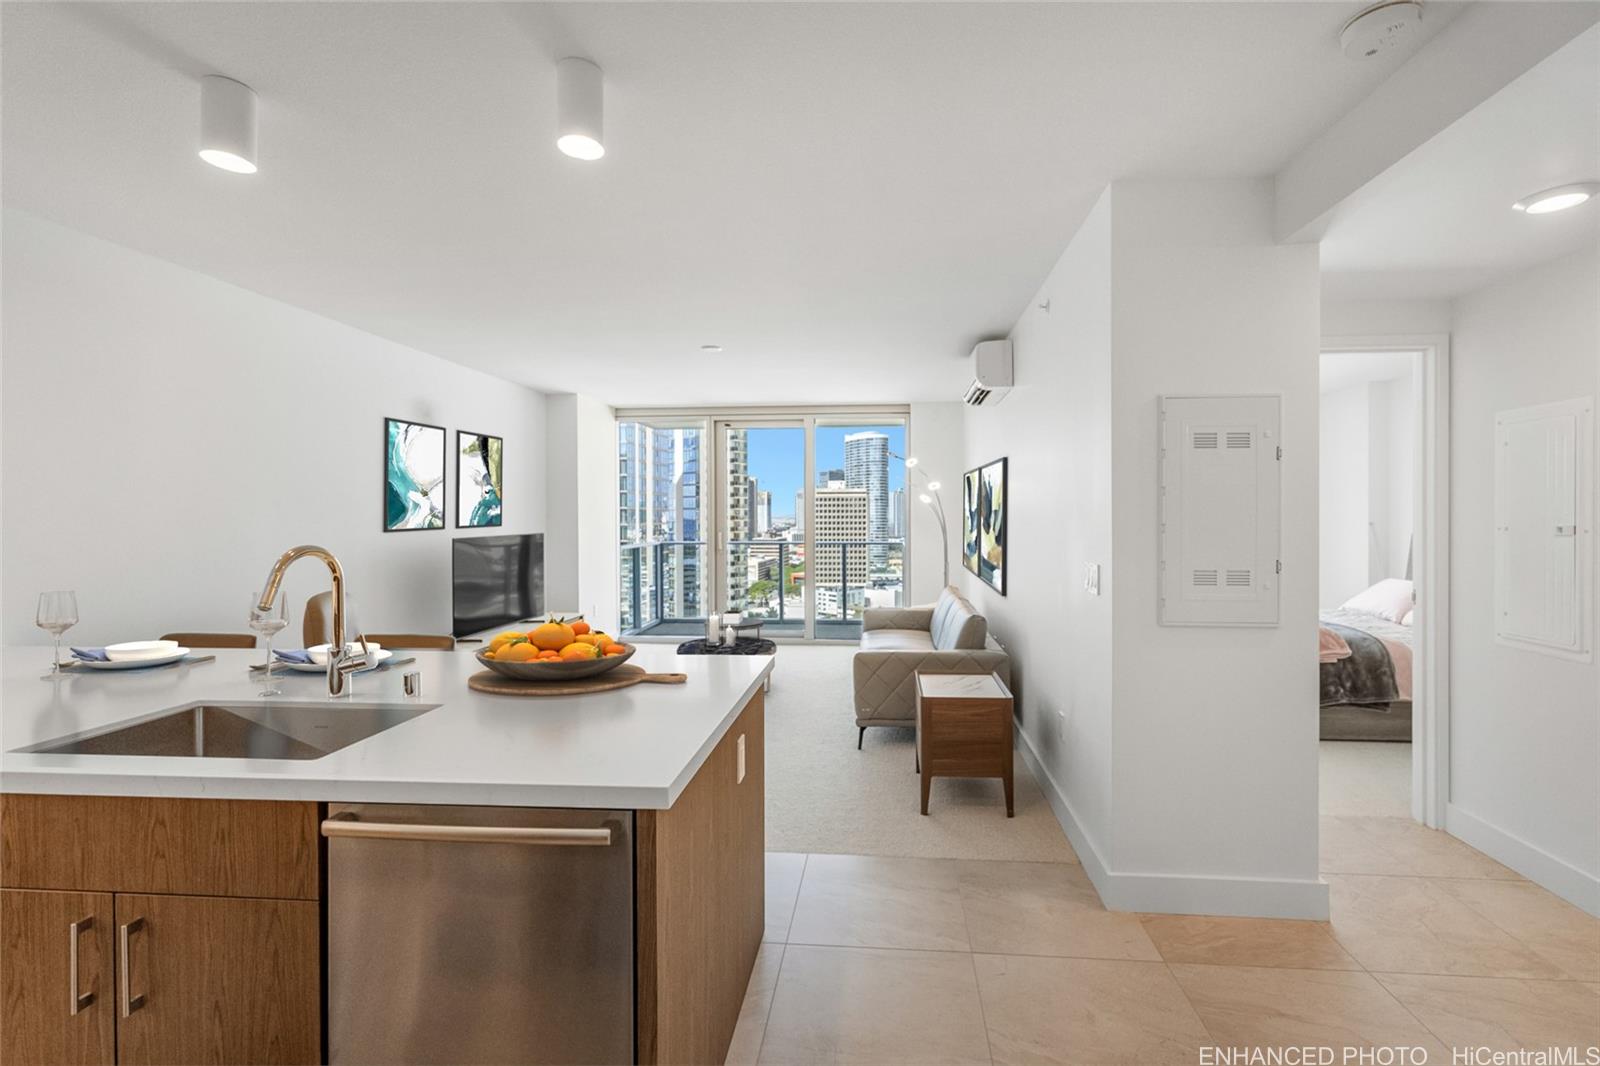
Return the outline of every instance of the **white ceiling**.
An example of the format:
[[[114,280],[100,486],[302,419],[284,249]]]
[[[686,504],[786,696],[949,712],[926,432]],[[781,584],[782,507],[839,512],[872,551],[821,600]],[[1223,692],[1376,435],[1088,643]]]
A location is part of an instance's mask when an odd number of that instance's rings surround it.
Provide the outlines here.
[[[1534,192],[1580,180],[1600,180],[1600,26],[1591,28],[1405,157],[1341,204],[1322,239],[1325,299],[1447,299],[1600,240],[1600,199],[1564,212],[1534,217],[1510,210],[1513,203]]]
[[[616,404],[957,399],[973,341],[1008,330],[1104,184],[1121,176],[1269,175],[1404,61],[1401,55],[1357,65],[1342,58],[1335,35],[1360,2],[1219,4],[606,4],[542,5],[339,3],[3,4],[3,185],[5,202],[462,363],[545,389],[583,391]],[[249,82],[261,95],[260,174],[245,179],[196,160],[197,77],[215,71]],[[568,160],[553,149],[553,61],[566,53],[591,56],[606,70],[606,159],[591,165]],[[1423,35],[1438,32],[1454,11],[1434,3]],[[724,344],[722,356],[701,355],[702,343]]]
[[[1420,356],[1417,352],[1336,352],[1323,354],[1319,360],[1320,392],[1326,394],[1370,382],[1394,380],[1411,374]]]

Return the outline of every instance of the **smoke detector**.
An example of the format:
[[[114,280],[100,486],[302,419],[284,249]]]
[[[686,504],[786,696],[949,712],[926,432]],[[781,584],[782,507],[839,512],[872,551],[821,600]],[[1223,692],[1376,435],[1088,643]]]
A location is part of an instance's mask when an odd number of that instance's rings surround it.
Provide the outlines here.
[[[1410,42],[1420,25],[1422,12],[1420,0],[1384,0],[1365,9],[1348,21],[1340,32],[1340,44],[1345,56],[1352,60],[1364,60],[1402,47]]]

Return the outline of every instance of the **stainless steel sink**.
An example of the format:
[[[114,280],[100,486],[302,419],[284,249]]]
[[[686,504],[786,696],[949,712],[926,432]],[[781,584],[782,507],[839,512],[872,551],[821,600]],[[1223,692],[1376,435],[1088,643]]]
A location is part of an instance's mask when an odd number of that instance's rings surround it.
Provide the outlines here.
[[[254,703],[195,703],[19,750],[32,753],[314,760],[419,716],[439,705],[265,701]]]

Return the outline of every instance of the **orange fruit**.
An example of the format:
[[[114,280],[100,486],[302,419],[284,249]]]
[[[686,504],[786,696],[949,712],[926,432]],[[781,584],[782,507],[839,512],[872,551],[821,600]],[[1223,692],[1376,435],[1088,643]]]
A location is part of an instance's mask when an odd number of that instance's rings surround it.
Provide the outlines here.
[[[496,652],[502,647],[515,641],[526,639],[526,633],[509,631],[496,635],[489,643],[487,651]]]
[[[560,657],[563,661],[578,661],[595,659],[600,656],[599,649],[590,644],[578,642],[573,642],[561,650]]]
[[[558,651],[573,642],[575,635],[571,626],[555,621],[548,621],[530,632],[526,638],[539,649]]]
[[[526,662],[538,657],[539,649],[532,644],[523,641],[506,646],[495,654],[496,661],[519,662]]]
[[[609,643],[602,648],[602,653],[608,655],[625,653],[628,650],[626,646],[618,643]]]
[[[591,632],[591,626],[585,620],[579,619],[571,622],[571,627],[575,635],[580,636]]]
[[[542,660],[558,660],[560,657],[559,653],[554,651],[545,650],[538,652],[537,659]]]

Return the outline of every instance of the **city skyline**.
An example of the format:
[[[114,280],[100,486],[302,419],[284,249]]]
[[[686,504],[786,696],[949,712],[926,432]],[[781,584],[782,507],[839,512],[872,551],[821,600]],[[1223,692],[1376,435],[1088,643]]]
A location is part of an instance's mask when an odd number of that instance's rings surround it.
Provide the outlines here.
[[[773,501],[772,519],[796,519],[793,506],[794,495],[804,486],[804,431],[796,426],[748,429],[746,463],[748,475],[758,479],[763,489],[771,492]],[[868,431],[881,433],[888,438],[888,452],[905,456],[905,429],[903,425],[864,425],[854,426],[817,426],[815,432],[816,470],[845,469],[845,436]],[[887,490],[889,494],[905,486],[905,469],[902,461],[892,458],[888,464]],[[787,509],[788,514],[778,511],[780,504]]]

